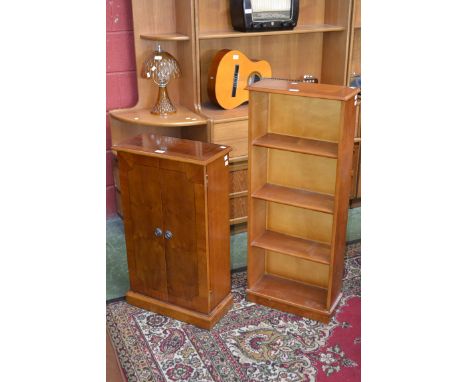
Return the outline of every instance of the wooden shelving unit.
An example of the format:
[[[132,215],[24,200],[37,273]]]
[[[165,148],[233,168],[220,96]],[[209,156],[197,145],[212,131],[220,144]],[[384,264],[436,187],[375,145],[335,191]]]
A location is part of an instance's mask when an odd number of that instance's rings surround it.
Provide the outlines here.
[[[247,222],[247,196],[238,193],[247,190],[247,163],[248,105],[246,104],[232,110],[224,110],[211,103],[207,93],[208,69],[215,54],[222,49],[234,49],[242,51],[251,59],[264,59],[270,62],[274,77],[300,79],[306,74],[313,74],[322,83],[345,85],[348,79],[349,39],[351,32],[351,15],[354,0],[301,0],[298,24],[294,30],[244,33],[233,30],[230,19],[229,0],[132,0],[136,67],[139,75],[145,59],[158,44],[177,59],[181,67],[182,77],[169,83],[168,91],[171,99],[178,109],[177,114],[164,119],[151,116],[149,111],[156,99],[157,91],[153,83],[138,75],[138,102],[136,106],[128,110],[111,112],[112,143],[142,133],[156,133],[181,138],[201,140],[233,147],[229,158],[231,178],[235,177],[238,185],[242,184],[244,189],[230,189],[230,224]],[[321,143],[290,141],[291,150],[297,142],[307,154],[308,150],[328,151],[330,155],[335,155],[336,147]],[[270,144],[275,144],[273,136]]]
[[[275,308],[327,322],[339,302],[345,249],[347,214],[353,147],[354,125],[358,90],[341,86],[314,84],[293,84],[288,81],[263,80],[250,87],[249,152],[250,164],[249,173],[248,282],[247,296],[249,300]]]
[[[301,0],[298,24],[296,28],[290,31],[257,32],[241,33],[233,30],[230,20],[228,0],[197,0],[197,36],[199,56],[200,90],[200,112],[208,121],[212,142],[224,143],[233,147],[230,159],[231,163],[238,164],[247,159],[248,121],[248,104],[232,110],[223,110],[211,103],[207,93],[208,69],[212,59],[219,49],[234,49],[242,51],[251,59],[265,59],[271,63],[274,78],[300,79],[306,74],[312,74],[319,78],[320,82],[341,85],[345,85],[347,81],[348,40],[350,31],[350,16],[352,8],[352,0]],[[247,197],[237,197],[231,192],[232,214],[231,223],[247,221],[246,211]],[[305,144],[305,149],[313,150],[312,145]],[[219,131],[223,132],[219,141]],[[334,155],[331,147],[329,155]]]

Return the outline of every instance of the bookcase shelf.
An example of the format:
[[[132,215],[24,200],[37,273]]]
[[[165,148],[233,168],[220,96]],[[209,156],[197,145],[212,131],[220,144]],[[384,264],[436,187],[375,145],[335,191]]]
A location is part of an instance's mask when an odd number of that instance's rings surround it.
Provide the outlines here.
[[[273,81],[265,79],[250,86],[249,145],[249,216],[248,239],[248,279],[247,298],[251,301],[310,318],[328,322],[341,297],[341,287],[344,264],[348,200],[350,188],[354,130],[358,90],[342,86],[302,83],[299,92],[289,92],[289,81]]]
[[[161,116],[152,114],[149,109],[127,109],[115,110],[111,112],[111,116],[116,119],[124,122],[142,125],[155,126],[189,126],[206,125],[206,120],[202,117],[183,106],[179,105],[176,113],[165,116]]]
[[[299,308],[303,311],[311,310],[320,312],[326,309],[327,293],[326,289],[291,280],[268,274],[264,274],[248,291],[250,296],[254,295],[262,299],[266,299]]]
[[[328,244],[318,242],[304,239],[268,230],[267,230],[260,236],[252,240],[251,245],[260,248],[271,251],[278,252],[311,261],[328,265],[330,262],[330,245]]]
[[[285,150],[301,153],[321,156],[331,158],[337,158],[338,152],[338,147],[337,143],[303,138],[272,133],[269,133],[256,139],[252,143],[253,145],[262,147]]]
[[[299,189],[276,185],[267,183],[258,190],[252,193],[252,197],[259,199],[303,208],[332,214],[334,211],[334,197],[331,195]]]
[[[231,30],[213,31],[201,33],[199,39],[203,40],[210,39],[230,38],[243,37],[254,37],[259,36],[278,35],[299,34],[310,33],[333,32],[337,32],[345,30],[345,28],[341,26],[325,24],[316,24],[314,25],[299,25],[292,30],[273,31],[259,32],[247,32],[249,33],[235,31]]]
[[[178,33],[160,33],[158,34],[140,34],[140,38],[144,40],[157,41],[189,41],[190,37],[186,35]]]

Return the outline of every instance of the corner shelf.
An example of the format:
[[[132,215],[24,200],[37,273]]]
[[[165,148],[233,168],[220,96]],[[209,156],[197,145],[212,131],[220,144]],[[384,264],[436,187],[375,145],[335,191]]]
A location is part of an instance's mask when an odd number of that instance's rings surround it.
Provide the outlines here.
[[[303,239],[268,230],[266,230],[263,234],[256,238],[251,243],[251,245],[260,248],[289,255],[307,260],[329,265],[330,263],[330,245],[310,240]]]
[[[152,115],[149,109],[127,109],[115,110],[110,112],[111,116],[118,120],[129,123],[151,126],[165,126],[169,127],[174,126],[189,126],[206,125],[206,120],[199,115],[185,107],[180,105],[176,105],[177,111],[176,113],[165,116]]]
[[[189,41],[190,37],[186,35],[178,33],[162,33],[160,34],[140,34],[140,38],[144,40],[157,41]]]
[[[251,193],[253,198],[279,203],[326,213],[333,214],[334,210],[334,197],[331,195],[315,192],[281,186],[267,183],[258,190]]]
[[[321,156],[331,158],[338,158],[338,143],[302,138],[272,133],[269,133],[256,139],[252,143],[253,145],[267,148],[278,149],[301,153]]]
[[[332,32],[343,31],[346,29],[344,27],[340,26],[325,24],[312,24],[310,25],[300,25],[296,26],[293,30],[273,31],[257,32],[240,32],[232,30],[217,31],[205,32],[200,33],[199,38],[200,40],[209,39],[227,38],[244,37],[251,37],[273,35],[301,34],[306,33],[311,33]]]
[[[295,306],[301,309],[312,310],[321,312],[326,310],[327,290],[319,287],[283,278],[269,274],[265,274],[252,286],[254,287],[248,289],[248,293],[252,294],[275,301],[289,305]]]

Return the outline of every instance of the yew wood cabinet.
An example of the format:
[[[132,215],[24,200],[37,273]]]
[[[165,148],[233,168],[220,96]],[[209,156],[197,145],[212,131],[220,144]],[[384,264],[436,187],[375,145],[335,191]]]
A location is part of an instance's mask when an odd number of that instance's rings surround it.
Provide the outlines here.
[[[249,168],[248,279],[247,297],[251,301],[296,314],[328,322],[340,300],[343,271],[349,194],[351,180],[350,173],[352,164],[354,125],[357,104],[358,90],[342,86],[302,83],[265,79],[250,86],[249,121]]]
[[[228,190],[229,186],[228,155],[230,147],[157,135],[148,133],[124,140],[112,147],[118,154],[122,203],[130,282],[130,290],[126,296],[128,303],[187,322],[209,330],[232,305],[230,278],[230,246]]]

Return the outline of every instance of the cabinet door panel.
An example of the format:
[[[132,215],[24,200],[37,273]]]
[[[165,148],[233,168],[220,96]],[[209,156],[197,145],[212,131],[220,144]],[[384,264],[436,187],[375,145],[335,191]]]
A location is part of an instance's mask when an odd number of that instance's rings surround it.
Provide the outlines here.
[[[167,300],[166,277],[166,265],[164,253],[164,239],[155,235],[155,228],[163,228],[162,221],[161,196],[160,184],[156,181],[148,181],[148,179],[158,179],[158,161],[148,161],[143,158],[122,156],[128,160],[121,160],[121,177],[122,195],[126,195],[122,200],[122,205],[125,218],[125,229],[130,280],[132,290],[158,299]]]
[[[191,309],[206,313],[208,312],[208,300],[206,250],[206,236],[204,192],[204,167],[183,163],[165,163],[161,162],[160,179],[164,228],[165,232],[169,231],[173,237],[165,240],[166,268],[168,298],[169,302]]]

